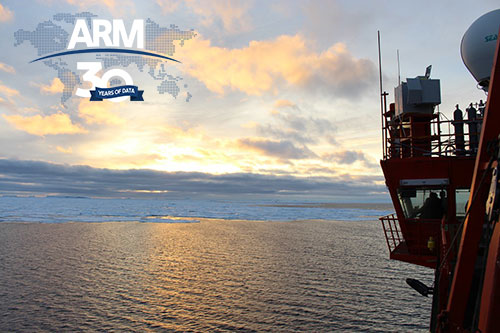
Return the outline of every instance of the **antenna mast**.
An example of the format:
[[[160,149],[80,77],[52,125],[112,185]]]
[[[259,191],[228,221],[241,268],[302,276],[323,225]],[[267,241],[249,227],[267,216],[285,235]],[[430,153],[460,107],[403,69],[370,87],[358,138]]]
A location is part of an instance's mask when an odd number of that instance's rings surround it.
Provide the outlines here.
[[[385,159],[387,153],[385,147],[386,143],[385,136],[384,115],[385,111],[385,98],[387,94],[387,93],[383,92],[382,66],[381,61],[381,50],[380,35],[380,31],[378,31],[378,51],[379,73],[379,84],[380,90],[381,116],[382,144],[382,150],[384,158]]]
[[[397,56],[398,72],[398,85],[401,84],[400,71],[400,62],[399,49],[397,49]]]

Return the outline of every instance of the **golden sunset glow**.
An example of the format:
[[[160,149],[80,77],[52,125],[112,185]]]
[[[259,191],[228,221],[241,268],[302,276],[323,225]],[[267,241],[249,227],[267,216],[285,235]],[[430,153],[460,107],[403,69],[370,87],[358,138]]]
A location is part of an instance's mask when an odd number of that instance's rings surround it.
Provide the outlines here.
[[[373,68],[371,63],[366,60],[354,58],[342,43],[338,43],[330,47],[325,51],[320,53],[313,52],[300,35],[290,36],[282,35],[271,41],[251,41],[247,47],[239,49],[229,49],[212,46],[210,41],[202,37],[186,42],[186,46],[178,48],[178,53],[185,65],[184,70],[204,83],[209,90],[219,94],[224,94],[225,89],[242,91],[249,95],[261,95],[265,92],[278,93],[282,80],[286,85],[305,86],[318,79],[324,80],[329,84],[340,84],[354,77],[373,75]]]
[[[500,260],[499,205],[495,191],[500,131],[495,129],[500,65],[500,43],[496,34],[500,20],[499,0],[467,1],[331,0],[0,0],[0,332],[151,332],[407,332],[487,332],[500,325],[498,294],[498,264]]]
[[[59,78],[54,78],[50,84],[49,85],[45,85],[41,84],[40,86],[40,90],[42,94],[57,94],[62,93],[64,89],[64,85],[63,84]]]
[[[38,115],[25,117],[17,115],[13,115],[9,116],[3,115],[3,118],[19,130],[24,131],[30,134],[41,136],[47,135],[87,133],[85,129],[79,125],[72,122],[68,115],[61,113],[57,113],[49,116],[44,116]]]
[[[127,28],[135,19],[141,19],[148,28],[145,49],[180,61],[159,61],[149,57],[106,54],[62,56],[32,63],[39,56],[55,53],[43,47],[34,36],[41,33],[39,22],[17,16],[18,6],[10,3],[0,5],[3,45],[12,45],[0,57],[0,124],[6,143],[0,157],[111,170],[152,170],[170,173],[199,173],[206,176],[244,174],[266,177],[292,177],[350,183],[354,186],[371,186],[379,193],[383,184],[378,161],[381,155],[377,56],[374,32],[378,30],[380,21],[368,19],[378,7],[372,3],[357,6],[332,2],[279,2],[267,4],[242,1],[160,0],[140,4],[136,1],[94,1],[57,0],[35,2],[41,22],[49,20],[57,27],[45,37],[58,50],[66,50],[67,45],[58,44],[66,38],[56,32],[64,30],[70,38],[74,22],[69,18],[65,21],[55,13],[88,12],[104,20],[123,19]],[[456,41],[437,37],[441,42],[432,47],[449,55],[432,63],[437,72],[450,83],[443,85],[441,109],[445,114],[461,101],[463,89],[470,83],[467,76],[448,71],[450,61],[461,62],[453,50]],[[90,78],[108,88],[125,84],[124,72],[143,93],[144,101],[93,101],[76,93],[92,87]],[[424,42],[415,35],[416,41],[402,40],[393,41],[406,56],[401,76],[419,76],[431,60],[430,54],[417,47]],[[397,80],[395,59],[384,55],[384,89],[391,94]],[[78,62],[92,63],[98,70],[90,73],[76,67]],[[80,40],[75,49],[88,47]],[[386,52],[394,52],[391,44]]]

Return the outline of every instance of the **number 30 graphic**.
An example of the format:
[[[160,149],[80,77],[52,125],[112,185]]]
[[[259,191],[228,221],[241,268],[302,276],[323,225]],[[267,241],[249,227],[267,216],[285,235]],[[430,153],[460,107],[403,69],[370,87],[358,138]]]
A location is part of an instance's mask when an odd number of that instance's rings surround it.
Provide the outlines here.
[[[98,77],[97,74],[102,68],[102,64],[99,62],[77,62],[77,70],[86,70],[82,77],[83,80],[91,83],[92,85],[91,89],[87,89],[77,88],[76,95],[80,97],[91,97],[90,90],[95,90],[96,87],[103,88],[107,88],[107,85],[110,79],[114,77],[119,77],[124,80],[126,85],[133,85],[133,80],[129,73],[121,69],[111,69],[103,73],[102,77]],[[123,96],[121,97],[116,97],[108,99],[113,102],[121,102],[130,98],[127,96]]]

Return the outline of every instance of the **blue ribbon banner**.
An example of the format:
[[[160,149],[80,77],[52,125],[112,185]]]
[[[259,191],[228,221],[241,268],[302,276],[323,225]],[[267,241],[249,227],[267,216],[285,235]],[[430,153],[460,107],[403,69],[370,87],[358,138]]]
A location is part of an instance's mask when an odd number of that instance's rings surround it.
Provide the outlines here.
[[[91,96],[89,101],[101,101],[105,99],[120,97],[125,96],[130,96],[130,101],[144,101],[143,96],[143,90],[139,90],[137,86],[129,85],[124,85],[122,86],[118,86],[110,88],[100,88],[98,87],[94,90],[90,90]]]

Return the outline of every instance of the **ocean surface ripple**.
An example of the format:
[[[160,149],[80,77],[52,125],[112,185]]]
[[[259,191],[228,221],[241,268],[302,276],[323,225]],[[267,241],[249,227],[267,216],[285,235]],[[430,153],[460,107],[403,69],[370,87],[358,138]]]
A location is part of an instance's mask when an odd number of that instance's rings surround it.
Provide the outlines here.
[[[183,331],[252,331],[291,332],[295,331],[402,332],[426,331],[428,325],[431,300],[416,295],[404,282],[407,277],[417,278],[428,284],[432,282],[432,271],[389,260],[380,225],[375,219],[358,219],[338,221],[324,219],[276,221],[263,219],[247,220],[240,218],[232,220],[196,215],[198,223],[148,223],[144,221],[112,223],[32,223],[0,222],[0,331]],[[340,209],[299,207],[296,209]],[[11,211],[2,215],[20,216]],[[128,211],[134,212],[134,208],[124,204]]]

